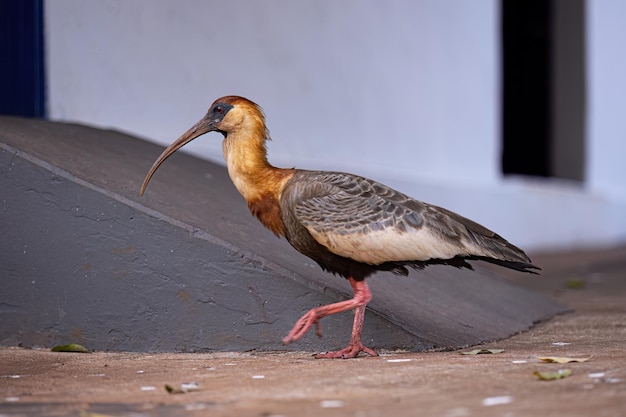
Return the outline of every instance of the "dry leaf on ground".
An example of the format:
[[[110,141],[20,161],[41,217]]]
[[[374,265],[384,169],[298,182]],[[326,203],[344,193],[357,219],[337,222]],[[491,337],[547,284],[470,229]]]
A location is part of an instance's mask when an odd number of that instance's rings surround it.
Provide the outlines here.
[[[91,353],[91,351],[83,346],[81,345],[72,343],[72,344],[54,346],[51,350],[51,351],[56,352],[65,352],[86,353]]]
[[[539,372],[537,371],[533,372],[533,375],[537,376],[539,380],[547,380],[545,381],[561,379],[567,377],[571,375],[571,370],[569,369],[561,369],[555,372]]]
[[[465,355],[489,354],[498,354],[504,352],[504,349],[475,349],[475,350],[463,352],[459,352],[460,354]]]
[[[194,382],[190,382],[192,383],[182,383],[180,388],[176,388],[168,384],[165,385],[165,388],[168,393],[173,394],[184,394],[192,391],[196,391],[200,389],[199,385]]]
[[[536,358],[544,362],[553,363],[557,363],[562,364],[576,362],[585,362],[589,360],[593,356],[590,356],[586,358],[582,358],[560,357],[538,357]]]

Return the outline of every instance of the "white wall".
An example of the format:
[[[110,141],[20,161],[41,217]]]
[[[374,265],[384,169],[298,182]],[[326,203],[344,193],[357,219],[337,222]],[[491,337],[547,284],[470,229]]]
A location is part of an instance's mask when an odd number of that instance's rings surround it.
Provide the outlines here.
[[[243,95],[264,106],[274,141],[270,145],[270,160],[278,165],[351,171],[379,179],[417,198],[448,207],[493,228],[516,244],[531,248],[568,247],[614,242],[626,237],[626,218],[620,215],[626,204],[614,198],[614,178],[595,169],[588,189],[513,179],[503,180],[499,173],[499,130],[498,1],[426,0],[417,1],[317,0],[222,1],[190,0],[175,2],[167,0],[55,0],[46,2],[49,108],[51,119],[77,121],[130,132],[167,145],[203,115],[214,98],[229,94]],[[202,156],[221,161],[218,134],[201,138],[186,148]],[[599,131],[592,154],[600,164],[615,138]],[[606,120],[599,120],[597,126],[607,127]]]
[[[589,184],[594,190],[615,194],[626,201],[626,57],[623,42],[626,37],[626,2],[619,0],[588,0],[588,24],[589,84],[588,163]],[[622,215],[626,217],[626,212]]]

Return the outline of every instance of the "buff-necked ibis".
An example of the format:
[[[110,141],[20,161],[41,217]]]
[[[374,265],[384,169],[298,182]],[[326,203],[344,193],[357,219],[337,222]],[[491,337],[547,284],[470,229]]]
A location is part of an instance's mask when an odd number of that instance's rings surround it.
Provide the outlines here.
[[[467,260],[481,260],[524,272],[538,269],[523,251],[488,229],[451,211],[413,199],[378,182],[348,173],[276,168],[267,161],[266,142],[270,138],[262,109],[252,101],[239,96],[227,96],[217,99],[210,107],[206,115],[166,149],[153,164],[140,188],[142,196],[154,172],[170,155],[190,141],[208,132],[221,132],[224,138],[222,145],[229,175],[237,189],[244,197],[252,214],[277,236],[284,236],[295,249],[317,262],[321,268],[348,279],[354,291],[353,299],[311,309],[301,317],[282,342],[287,344],[298,340],[315,324],[317,335],[321,335],[320,319],[329,315],[354,309],[355,315],[351,340],[345,349],[315,356],[319,358],[352,358],[363,352],[376,357],[376,352],[361,343],[365,307],[372,297],[365,278],[378,271],[389,271],[402,275],[408,275],[407,267],[422,269],[429,264],[442,264],[472,269]]]

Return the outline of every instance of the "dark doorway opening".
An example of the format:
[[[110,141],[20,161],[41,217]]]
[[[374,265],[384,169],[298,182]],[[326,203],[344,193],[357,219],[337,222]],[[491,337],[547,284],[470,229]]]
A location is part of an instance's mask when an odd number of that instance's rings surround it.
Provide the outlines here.
[[[551,115],[550,108],[551,33],[551,0],[502,0],[502,7],[503,117],[503,132],[502,169],[504,174],[521,174],[539,176],[549,176]]]
[[[503,139],[502,156],[502,174],[515,174],[535,176],[568,178],[580,181],[584,181],[585,137],[585,0],[501,0],[502,66],[503,81],[502,90],[502,135]]]
[[[0,114],[33,117],[45,117],[44,37],[43,22],[43,0],[6,0],[0,2],[0,53],[2,65],[0,65]]]

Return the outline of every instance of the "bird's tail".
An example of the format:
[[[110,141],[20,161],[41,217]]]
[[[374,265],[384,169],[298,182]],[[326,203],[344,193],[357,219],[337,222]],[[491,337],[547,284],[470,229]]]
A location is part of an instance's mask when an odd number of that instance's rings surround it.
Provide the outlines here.
[[[468,232],[466,236],[471,249],[470,254],[464,259],[473,260],[480,260],[484,261],[518,271],[536,274],[538,273],[532,270],[541,270],[541,268],[535,266],[525,252],[497,234],[473,221],[447,210],[443,209],[451,217],[463,224]]]
[[[485,256],[459,256],[449,259],[433,259],[426,261],[415,261],[405,263],[405,265],[417,270],[423,270],[426,266],[433,265],[446,265],[453,266],[460,269],[466,268],[467,269],[474,270],[473,266],[466,261],[473,261],[471,260],[483,261],[511,269],[532,274],[538,274],[541,268],[529,262],[503,260]],[[397,274],[407,275],[406,267],[401,269],[404,271],[396,270],[391,271]]]
[[[474,260],[479,260],[487,262],[511,269],[523,272],[534,274],[540,274],[535,271],[541,271],[541,268],[529,262],[512,261],[504,260],[489,257],[477,256],[467,258],[465,259]]]

